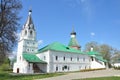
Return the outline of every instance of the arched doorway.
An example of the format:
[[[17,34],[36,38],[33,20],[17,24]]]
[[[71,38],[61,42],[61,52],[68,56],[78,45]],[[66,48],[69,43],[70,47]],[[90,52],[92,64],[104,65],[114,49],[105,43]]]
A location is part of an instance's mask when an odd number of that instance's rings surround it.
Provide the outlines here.
[[[19,73],[19,68],[17,68],[17,73]]]

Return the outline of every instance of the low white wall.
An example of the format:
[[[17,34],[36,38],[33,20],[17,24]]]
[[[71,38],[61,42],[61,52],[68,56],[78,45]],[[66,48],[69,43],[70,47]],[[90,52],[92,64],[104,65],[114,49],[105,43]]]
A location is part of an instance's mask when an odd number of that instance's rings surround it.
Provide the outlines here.
[[[30,67],[27,61],[21,61],[23,62],[18,62],[14,63],[13,70],[14,73],[17,73],[17,69],[19,69],[19,73],[33,73],[33,65],[34,64],[30,63]]]
[[[114,63],[113,66],[116,67],[120,67],[120,63]]]
[[[91,69],[97,69],[102,68],[106,68],[104,62],[100,62],[103,64],[101,64],[95,61],[92,61],[91,64]]]

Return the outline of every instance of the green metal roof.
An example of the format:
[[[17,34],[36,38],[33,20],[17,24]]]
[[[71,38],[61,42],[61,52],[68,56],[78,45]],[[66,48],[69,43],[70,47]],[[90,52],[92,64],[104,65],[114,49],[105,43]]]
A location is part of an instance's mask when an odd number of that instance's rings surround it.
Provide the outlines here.
[[[80,46],[76,38],[74,37],[72,38],[71,38],[69,43],[68,46],[76,46],[80,47]]]
[[[46,62],[39,59],[36,55],[28,53],[23,53],[23,58],[27,61],[33,63],[33,62],[40,63],[46,63]]]
[[[102,55],[99,53],[95,51],[92,51],[85,53],[91,56],[94,55],[95,58],[101,61],[106,62],[108,61],[104,59],[103,59]]]
[[[96,56],[94,57],[101,61],[106,62],[108,61],[102,58],[104,57],[100,56]]]
[[[87,52],[86,54],[91,55],[101,55],[101,54],[95,51],[89,51],[91,52]]]
[[[49,50],[60,51],[66,52],[77,53],[84,54],[79,50],[77,50],[69,47],[57,42],[55,42],[53,43],[48,45],[38,50],[38,54],[39,53]]]

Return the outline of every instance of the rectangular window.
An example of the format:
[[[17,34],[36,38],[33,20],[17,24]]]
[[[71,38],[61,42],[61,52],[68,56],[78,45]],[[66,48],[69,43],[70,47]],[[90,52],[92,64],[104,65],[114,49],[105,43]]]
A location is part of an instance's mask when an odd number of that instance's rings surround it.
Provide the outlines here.
[[[62,67],[63,72],[64,71],[64,67]]]
[[[83,61],[85,61],[85,58],[83,58]]]
[[[30,63],[27,65],[29,66],[28,68],[30,71]]]
[[[70,69],[70,67],[68,67],[68,72]]]
[[[65,62],[65,57],[63,58],[64,60]]]
[[[56,56],[56,62],[58,60],[58,56]]]
[[[72,62],[72,58],[71,56],[71,60]]]
[[[46,60],[46,56],[44,56],[44,60]]]
[[[79,61],[79,57],[77,57],[77,61]]]
[[[56,71],[58,71],[58,67],[56,67]]]
[[[81,66],[79,66],[79,69],[81,69]]]

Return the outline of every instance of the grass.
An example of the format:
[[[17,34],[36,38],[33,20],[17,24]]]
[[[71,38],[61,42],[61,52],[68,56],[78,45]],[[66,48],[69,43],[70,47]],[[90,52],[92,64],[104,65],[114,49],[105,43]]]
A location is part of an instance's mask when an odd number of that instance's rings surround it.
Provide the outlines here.
[[[102,77],[100,78],[92,78],[80,79],[72,79],[75,80],[120,80],[120,77]]]
[[[44,78],[57,76],[64,75],[64,73],[52,73],[46,74],[42,74],[28,75],[12,75],[7,72],[0,72],[0,80],[29,80],[40,79]]]
[[[17,75],[19,74],[15,75],[11,75],[10,73],[12,72],[10,71],[7,72],[7,71],[2,72],[4,71],[1,72],[0,70],[0,80],[29,80],[40,79],[45,78],[58,76],[68,74],[66,73],[54,73],[40,74],[33,74],[29,75],[21,74]],[[116,76],[112,77],[107,77],[93,78],[79,79],[72,79],[75,80],[120,80],[120,77]]]

